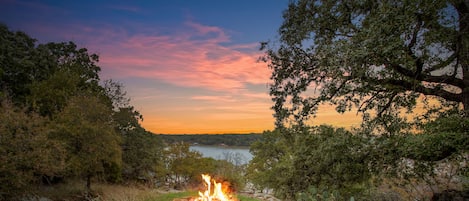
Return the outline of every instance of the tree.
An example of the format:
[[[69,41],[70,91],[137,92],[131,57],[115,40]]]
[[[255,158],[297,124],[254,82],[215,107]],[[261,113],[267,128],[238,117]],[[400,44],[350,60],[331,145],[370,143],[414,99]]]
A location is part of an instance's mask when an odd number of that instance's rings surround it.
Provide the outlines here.
[[[120,175],[122,157],[120,144],[122,139],[115,130],[115,126],[112,120],[112,111],[110,107],[103,103],[97,96],[82,94],[71,98],[62,112],[56,117],[55,122],[56,127],[52,138],[61,140],[66,143],[68,153],[67,164],[72,175],[81,177],[86,179],[86,185],[88,193],[91,189],[91,179],[96,176],[101,175],[105,175],[107,170],[116,171],[111,173]]]
[[[99,59],[98,55],[88,53],[87,48],[79,48],[72,42],[36,44],[36,40],[21,32],[11,32],[5,25],[0,25],[0,90],[4,93],[9,95],[15,105],[20,105],[32,108],[31,110],[37,111],[42,115],[50,116],[64,107],[68,97],[75,95],[76,91],[90,91],[99,92],[101,88],[98,84],[100,67],[95,64]]]
[[[80,92],[79,85],[80,76],[67,71],[57,71],[51,75],[48,79],[40,81],[33,81],[29,87],[30,93],[27,97],[27,102],[29,102],[31,110],[36,112],[43,116],[52,117],[58,113],[67,105],[67,101],[73,96]]]
[[[288,151],[289,146],[285,140],[282,136],[279,129],[272,131],[265,131],[263,132],[261,140],[255,142],[251,145],[250,150],[254,157],[252,159],[249,163],[247,169],[247,177],[255,184],[262,187],[269,188],[273,189],[278,188],[276,179],[278,178],[275,172],[283,172],[278,170],[281,161],[288,157]]]
[[[342,1],[297,0],[290,3],[288,9],[283,12],[284,21],[279,30],[280,37],[278,47],[264,42],[263,47],[266,51],[265,59],[273,70],[271,78],[274,82],[270,88],[270,93],[273,97],[275,114],[279,127],[290,120],[301,123],[316,112],[320,104],[328,102],[336,105],[336,110],[341,113],[355,108],[364,114],[364,121],[382,119],[381,124],[388,128],[391,122],[390,117],[395,119],[403,107],[410,111],[414,108],[419,97],[424,96],[439,98],[454,108],[462,108],[465,113],[469,115],[469,3],[463,0],[435,1],[420,0],[416,1]]]
[[[336,129],[330,126],[323,126],[299,129],[284,129],[271,132],[266,132],[263,134],[264,140],[254,143],[250,149],[254,156],[249,165],[248,174],[254,183],[263,187],[273,189],[279,196],[288,200],[297,200],[298,193],[306,192],[313,186],[321,191],[330,189],[337,190],[344,196],[357,196],[364,190],[371,175],[368,170],[366,144],[362,136],[354,135],[342,128]],[[293,139],[283,137],[290,135],[280,132],[288,132],[294,136]]]
[[[143,116],[130,105],[130,98],[127,97],[124,87],[121,83],[111,80],[105,80],[103,83],[103,91],[107,100],[108,104],[112,107],[113,111],[112,119],[115,124],[115,130],[122,138],[122,174],[125,179],[132,180],[147,181],[145,182],[154,183],[154,178],[161,178],[164,176],[163,151],[164,146],[162,140],[157,136],[147,131],[140,125],[140,121],[143,121]]]
[[[30,37],[23,32],[12,32],[4,25],[0,23],[0,88],[5,96],[6,91],[14,103],[20,102],[24,102],[26,94],[28,93],[28,85],[32,80],[33,76],[32,76],[35,66],[33,62],[31,62],[32,55],[36,55],[35,44],[36,40]]]
[[[17,108],[8,100],[2,100],[0,107],[0,138],[0,184],[0,200],[4,200],[21,197],[30,190],[31,185],[42,182],[49,182],[49,178],[60,177],[64,175],[66,167],[65,164],[66,155],[65,144],[58,140],[50,139],[49,135],[51,131],[50,121],[46,118],[34,113],[26,113],[25,109]]]
[[[105,81],[100,85],[98,55],[89,53],[86,48],[79,48],[72,42],[37,44],[35,39],[20,31],[14,32],[0,24],[0,123],[0,158],[3,163],[0,169],[2,183],[12,184],[0,187],[0,198],[7,193],[22,191],[37,181],[58,177],[65,179],[72,177],[84,177],[87,181],[87,190],[90,191],[91,179],[96,177],[108,181],[119,181],[122,175],[138,177],[156,169],[162,170],[162,142],[155,136],[143,129],[140,124],[143,119],[142,115],[131,106],[121,83],[110,80]]]
[[[159,137],[139,127],[140,128],[129,131],[122,136],[123,141],[122,148],[123,175],[126,179],[133,180],[141,180],[151,182],[153,182],[155,177],[160,178],[164,177],[163,150],[163,144]]]
[[[203,159],[202,154],[196,151],[190,150],[190,145],[187,143],[174,143],[169,146],[165,151],[165,156],[166,160],[165,164],[168,170],[168,180],[172,180],[172,182],[177,189],[187,184],[192,181],[199,181],[200,175],[203,173],[214,170],[213,164],[208,164],[211,162]]]

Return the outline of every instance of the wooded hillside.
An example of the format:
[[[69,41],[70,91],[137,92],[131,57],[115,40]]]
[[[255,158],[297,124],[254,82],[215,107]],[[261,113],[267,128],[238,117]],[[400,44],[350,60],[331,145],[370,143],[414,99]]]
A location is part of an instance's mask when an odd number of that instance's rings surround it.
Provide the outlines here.
[[[192,144],[209,145],[216,145],[239,146],[250,146],[254,142],[260,140],[262,135],[252,133],[254,134],[180,134],[176,135],[162,134],[159,135],[166,143],[171,144],[177,142],[183,142]]]

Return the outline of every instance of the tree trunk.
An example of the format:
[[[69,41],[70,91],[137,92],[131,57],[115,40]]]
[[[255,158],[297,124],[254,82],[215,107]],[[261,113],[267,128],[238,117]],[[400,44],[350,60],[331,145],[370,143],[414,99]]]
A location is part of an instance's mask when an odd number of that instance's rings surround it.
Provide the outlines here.
[[[464,109],[463,108],[466,117],[469,117],[469,7],[469,1],[463,0],[456,4],[456,8],[458,12],[459,16],[460,39],[459,56],[459,62],[462,68],[464,87],[462,90],[462,101]]]
[[[91,177],[90,173],[87,177],[86,185],[86,189],[87,193],[90,193],[91,191]]]

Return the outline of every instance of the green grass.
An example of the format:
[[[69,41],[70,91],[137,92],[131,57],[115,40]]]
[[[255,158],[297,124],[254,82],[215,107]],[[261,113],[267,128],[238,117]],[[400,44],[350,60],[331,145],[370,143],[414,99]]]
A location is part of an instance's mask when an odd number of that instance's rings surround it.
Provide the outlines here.
[[[193,197],[198,196],[198,193],[195,191],[187,191],[185,192],[169,193],[163,194],[148,200],[146,201],[171,201],[176,198]]]
[[[199,194],[195,191],[187,191],[185,192],[169,193],[160,195],[151,199],[147,200],[148,201],[171,201],[176,198],[193,197],[199,196],[197,195]],[[237,197],[239,201],[260,201],[260,200],[241,195],[238,195]]]
[[[261,200],[257,199],[241,195],[238,195],[237,197],[239,201],[259,201]]]

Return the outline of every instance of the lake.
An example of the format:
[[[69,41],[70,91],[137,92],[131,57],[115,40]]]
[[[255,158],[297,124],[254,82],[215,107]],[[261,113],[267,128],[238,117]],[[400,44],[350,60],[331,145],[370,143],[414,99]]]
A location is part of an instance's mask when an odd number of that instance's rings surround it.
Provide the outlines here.
[[[189,150],[201,152],[200,153],[204,156],[202,157],[210,157],[219,160],[227,160],[231,162],[236,165],[247,164],[253,157],[251,153],[249,151],[249,147],[241,147],[219,146],[215,146],[195,145],[191,145]]]

